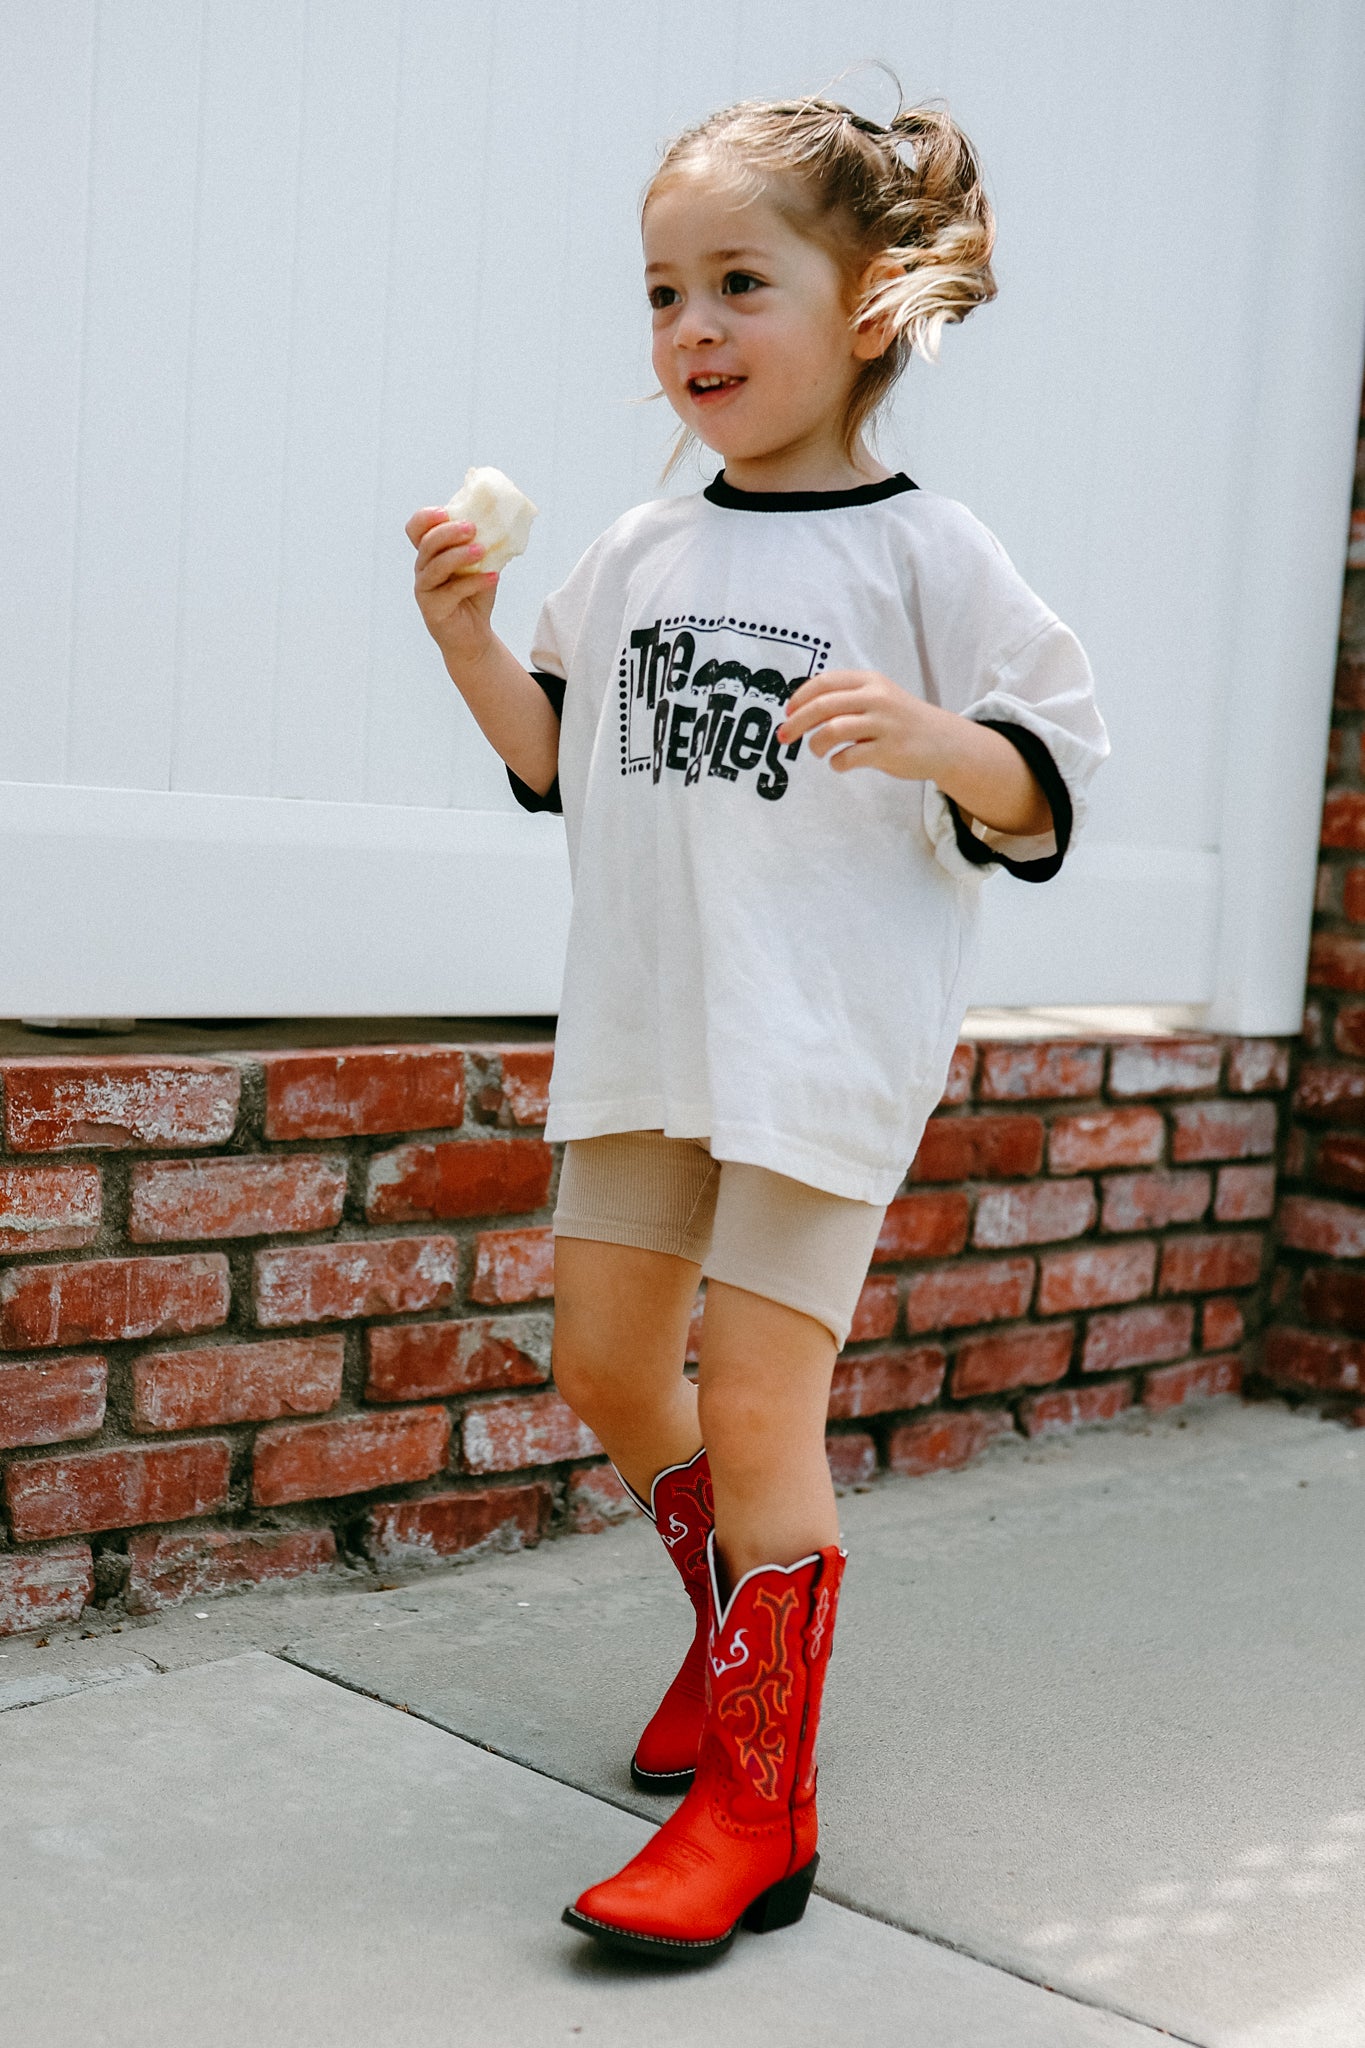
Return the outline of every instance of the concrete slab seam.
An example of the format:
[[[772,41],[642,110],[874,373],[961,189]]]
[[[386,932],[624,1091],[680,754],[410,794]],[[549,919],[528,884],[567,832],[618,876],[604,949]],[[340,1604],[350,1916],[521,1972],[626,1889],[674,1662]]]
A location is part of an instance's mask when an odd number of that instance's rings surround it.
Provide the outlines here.
[[[1208,2044],[1154,2024],[1150,2018],[1057,1988],[1036,1977],[938,1935],[873,1911],[817,1883],[812,1894],[842,1909],[913,1939],[923,1940],[981,1967],[1044,1991],[1068,2004],[1127,2021],[1186,2048],[1208,2048]],[[637,1819],[641,1817],[637,1808],[597,1791],[591,1791],[507,1749],[469,1737],[436,1716],[405,1704],[398,1704],[374,1690],[310,1662],[286,1648],[272,1653],[278,1660],[353,1693],[416,1719],[459,1741]]]
[[[444,1734],[484,1753],[493,1755],[552,1783],[560,1784],[638,1820],[642,1817],[636,1807],[602,1793],[589,1791],[512,1750],[471,1737],[435,1715],[404,1703],[399,1704],[372,1689],[293,1653],[287,1648],[265,1654],[345,1690],[423,1722]]]
[[[989,1956],[983,1955],[940,1934],[911,1925],[840,1895],[835,1889],[817,1885],[814,1892],[829,1902],[869,1920],[932,1944],[971,1962],[1056,1996],[1066,2003],[1125,2020],[1186,2048],[1210,2048],[1210,2044],[1159,2025],[1148,2016],[1085,1997],[1078,1991],[1062,1990],[1041,1978]]]

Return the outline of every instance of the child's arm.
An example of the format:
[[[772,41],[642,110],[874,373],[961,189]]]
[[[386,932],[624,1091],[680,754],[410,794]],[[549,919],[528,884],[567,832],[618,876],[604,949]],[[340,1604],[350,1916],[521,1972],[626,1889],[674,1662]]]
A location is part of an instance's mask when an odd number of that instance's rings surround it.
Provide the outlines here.
[[[478,562],[485,551],[473,538],[473,526],[450,522],[444,509],[427,507],[415,513],[404,528],[417,551],[413,589],[425,623],[442,654],[448,672],[488,740],[514,774],[539,795],[549,790],[557,773],[560,721],[543,690],[490,628],[498,575],[479,571]]]
[[[839,770],[867,766],[901,778],[934,781],[967,816],[1001,832],[1021,836],[1043,835],[1053,828],[1052,810],[1036,776],[1012,743],[987,726],[954,711],[929,704],[873,671],[831,671],[806,680],[789,698],[779,737],[784,744],[811,732],[810,751],[821,756],[839,748],[830,765]]]

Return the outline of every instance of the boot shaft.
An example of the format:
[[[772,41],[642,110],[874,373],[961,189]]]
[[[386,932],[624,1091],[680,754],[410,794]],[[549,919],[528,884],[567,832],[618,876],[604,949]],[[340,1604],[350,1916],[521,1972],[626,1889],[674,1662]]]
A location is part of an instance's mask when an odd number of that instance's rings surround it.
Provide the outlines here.
[[[707,1662],[708,1710],[699,1768],[733,1826],[767,1826],[813,1792],[815,1740],[845,1553],[833,1545],[789,1567],[761,1566],[744,1575],[723,1604],[720,1598],[714,1535],[708,1545],[712,1582],[712,1617]]]
[[[704,1449],[684,1464],[666,1468],[654,1477],[649,1505],[639,1502],[655,1525],[681,1578],[696,1617],[693,1638],[680,1669],[642,1733],[631,1763],[632,1780],[643,1790],[674,1791],[684,1790],[694,1778],[705,1708],[705,1662],[709,1621],[710,1583],[705,1542],[715,1521],[709,1464]]]
[[[662,1469],[653,1480],[648,1501],[637,1492],[618,1470],[617,1475],[643,1513],[653,1522],[700,1615],[711,1592],[706,1553],[707,1538],[714,1526],[714,1499],[708,1458],[704,1446],[689,1461]]]
[[[687,1464],[667,1468],[655,1477],[651,1491],[651,1512],[660,1536],[696,1605],[710,1594],[706,1544],[714,1525],[714,1499],[708,1457],[704,1448]]]

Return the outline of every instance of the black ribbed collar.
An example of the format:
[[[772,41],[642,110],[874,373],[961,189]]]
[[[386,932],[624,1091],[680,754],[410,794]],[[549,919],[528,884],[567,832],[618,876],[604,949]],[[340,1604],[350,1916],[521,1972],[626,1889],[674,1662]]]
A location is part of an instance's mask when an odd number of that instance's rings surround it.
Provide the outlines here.
[[[829,510],[872,504],[918,487],[903,471],[881,481],[843,490],[775,492],[752,492],[739,489],[728,483],[722,470],[705,488],[702,495],[711,503],[727,509],[762,512],[796,512]]]

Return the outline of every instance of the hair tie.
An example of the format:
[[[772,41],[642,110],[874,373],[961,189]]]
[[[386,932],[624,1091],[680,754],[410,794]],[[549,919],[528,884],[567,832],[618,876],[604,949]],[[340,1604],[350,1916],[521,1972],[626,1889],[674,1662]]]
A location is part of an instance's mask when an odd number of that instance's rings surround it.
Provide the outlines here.
[[[918,137],[897,129],[894,124],[885,125],[845,108],[844,113],[848,122],[861,132],[872,137],[896,154],[903,167],[912,174],[918,172],[919,166],[915,148]],[[902,152],[909,149],[909,155]]]

